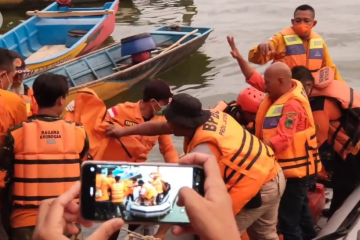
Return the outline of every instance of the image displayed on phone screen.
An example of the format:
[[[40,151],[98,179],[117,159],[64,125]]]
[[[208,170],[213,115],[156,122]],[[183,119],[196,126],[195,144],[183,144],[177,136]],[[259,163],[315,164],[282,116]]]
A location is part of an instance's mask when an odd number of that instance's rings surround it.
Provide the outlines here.
[[[95,186],[90,191],[90,196],[95,197],[95,219],[109,219],[117,217],[121,217],[126,221],[159,222],[170,223],[188,223],[189,221],[184,208],[177,206],[178,195],[179,189],[185,186],[191,188],[195,188],[200,184],[195,182],[197,171],[204,171],[201,169],[190,167],[162,166],[132,166],[126,165],[122,166],[116,165],[96,165],[96,169],[92,168],[92,171],[96,171],[96,175]]]

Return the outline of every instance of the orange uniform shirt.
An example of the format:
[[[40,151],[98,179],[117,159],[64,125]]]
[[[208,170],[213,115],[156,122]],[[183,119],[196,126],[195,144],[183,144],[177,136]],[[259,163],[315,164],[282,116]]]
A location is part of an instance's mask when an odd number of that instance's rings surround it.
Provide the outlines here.
[[[274,148],[273,150],[276,152],[280,152],[284,150],[290,146],[294,140],[294,136],[296,132],[302,131],[306,129],[307,115],[304,109],[298,100],[291,99],[284,105],[283,109],[282,116],[279,121],[277,128],[277,135],[270,139],[270,141]],[[248,84],[249,84],[260,91],[266,93],[265,81],[263,77],[255,70],[251,78],[246,80]]]

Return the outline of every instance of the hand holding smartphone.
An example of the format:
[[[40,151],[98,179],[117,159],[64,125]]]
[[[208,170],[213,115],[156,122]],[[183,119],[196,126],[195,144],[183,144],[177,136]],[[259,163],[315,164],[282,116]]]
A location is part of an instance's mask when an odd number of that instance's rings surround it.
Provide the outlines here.
[[[89,161],[82,164],[81,179],[81,195],[80,200],[81,214],[84,219],[91,221],[105,221],[114,218],[121,218],[128,223],[140,223],[147,224],[152,223],[156,224],[160,223],[171,224],[189,224],[189,220],[186,214],[184,207],[178,207],[176,203],[178,199],[178,191],[183,187],[187,187],[192,188],[201,195],[204,196],[204,190],[205,172],[201,167],[197,166],[172,164],[140,163],[110,162],[98,161]]]

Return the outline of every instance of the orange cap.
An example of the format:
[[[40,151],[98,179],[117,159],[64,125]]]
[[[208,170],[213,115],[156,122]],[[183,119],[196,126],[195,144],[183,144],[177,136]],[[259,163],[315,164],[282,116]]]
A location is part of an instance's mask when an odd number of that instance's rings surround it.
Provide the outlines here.
[[[241,106],[242,110],[253,113],[255,113],[257,112],[261,102],[262,101],[264,97],[264,93],[263,93],[255,88],[253,87],[247,87],[239,94],[237,99],[236,104]]]

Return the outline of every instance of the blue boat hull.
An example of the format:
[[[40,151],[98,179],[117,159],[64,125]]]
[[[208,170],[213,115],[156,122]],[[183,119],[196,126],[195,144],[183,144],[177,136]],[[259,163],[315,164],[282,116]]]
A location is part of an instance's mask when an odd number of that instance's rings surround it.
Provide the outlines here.
[[[171,30],[167,27],[163,27],[150,33],[158,47],[170,46],[188,33],[199,28],[199,32],[189,37],[179,46],[160,56],[156,56],[139,64],[127,68],[123,70],[115,69],[120,64],[126,65],[131,63],[131,56],[121,56],[121,44],[119,43],[83,56],[61,65],[56,68],[49,71],[50,72],[67,76],[69,80],[70,92],[67,102],[73,100],[77,91],[85,87],[93,89],[102,100],[107,100],[130,88],[135,84],[142,80],[151,78],[168,70],[175,65],[179,63],[195,52],[202,46],[212,30],[211,28],[184,27],[179,30]],[[24,80],[24,83],[31,87],[36,76]]]
[[[23,56],[28,68],[32,70],[31,74],[45,71],[67,61],[96,49],[111,35],[115,27],[115,14],[118,8],[119,0],[115,0],[111,2],[105,3],[103,7],[91,8],[70,8],[69,11],[92,12],[89,14],[94,14],[94,10],[100,12],[101,15],[80,17],[42,17],[34,16],[24,22],[11,30],[0,37],[0,47],[9,49],[18,53]],[[73,44],[67,45],[70,33],[74,31],[82,33]],[[58,12],[58,3],[53,3],[42,11],[48,12]],[[105,10],[112,11],[111,14],[105,14]]]

